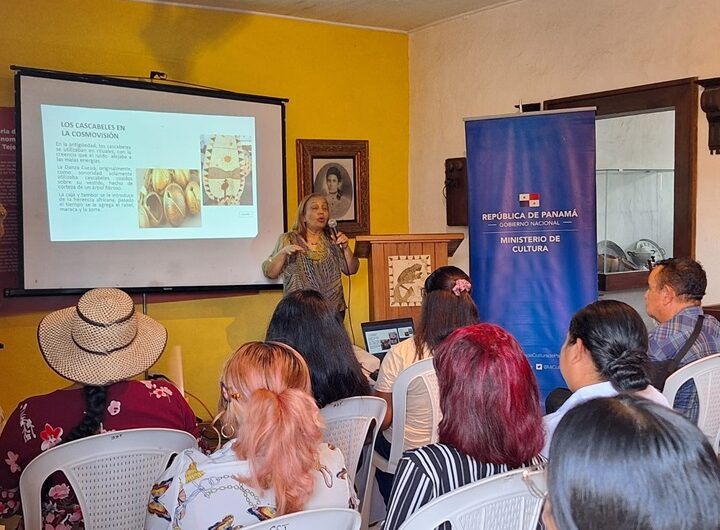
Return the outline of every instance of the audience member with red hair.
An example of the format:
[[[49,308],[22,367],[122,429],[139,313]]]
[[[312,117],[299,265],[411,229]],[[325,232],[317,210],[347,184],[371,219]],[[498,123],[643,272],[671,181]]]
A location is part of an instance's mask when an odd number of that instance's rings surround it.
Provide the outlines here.
[[[477,480],[514,469],[543,463],[544,459],[539,455],[544,439],[537,383],[520,345],[508,332],[493,324],[482,323],[459,329],[453,333],[435,350],[434,363],[438,377],[440,400],[443,418],[439,426],[439,442],[407,452],[399,463],[391,495],[384,530],[395,530],[413,513],[434,498]]]
[[[178,528],[238,528],[277,516],[313,508],[345,508],[354,503],[342,452],[322,442],[321,416],[310,391],[310,376],[307,366],[301,356],[289,346],[271,342],[250,342],[238,349],[226,363],[221,378],[221,432],[235,436],[210,457],[196,450],[188,450],[180,454],[152,489],[145,526],[147,530]]]

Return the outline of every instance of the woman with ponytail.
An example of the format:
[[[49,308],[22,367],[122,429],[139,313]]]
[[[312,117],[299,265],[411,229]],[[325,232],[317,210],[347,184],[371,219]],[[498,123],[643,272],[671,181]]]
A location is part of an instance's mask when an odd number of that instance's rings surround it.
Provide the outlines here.
[[[383,432],[377,437],[375,448],[384,459],[389,457],[393,426],[392,391],[396,380],[402,371],[418,361],[432,356],[435,349],[445,338],[458,328],[478,323],[478,310],[471,296],[472,287],[469,276],[459,268],[452,266],[443,266],[432,272],[425,280],[420,321],[415,336],[392,346],[382,361],[374,389],[375,395],[386,400],[387,404],[386,414],[382,426]],[[430,443],[432,411],[429,392],[420,379],[410,384],[407,394],[404,451]],[[377,470],[376,477],[380,491],[387,505],[394,475]]]
[[[644,370],[647,361],[648,336],[646,327],[639,314],[630,305],[614,300],[602,300],[590,304],[576,313],[571,320],[566,340],[562,347],[559,360],[561,372],[572,394],[557,411],[544,417],[546,440],[542,454],[548,457],[551,439],[559,422],[570,409],[593,398],[613,397],[621,393],[630,393],[656,402],[666,407],[670,406],[664,396],[652,386]]]
[[[250,342],[239,348],[226,363],[221,378],[221,409],[216,419],[221,422],[221,432],[233,438],[209,457],[196,450],[188,450],[178,455],[173,463],[153,487],[145,526],[146,530],[169,529],[238,528],[274,517],[307,509],[338,507],[345,508],[354,504],[342,453],[334,447],[322,443],[322,422],[319,410],[310,392],[310,375],[306,364],[297,352],[284,344],[272,342]]]
[[[136,428],[157,427],[184,430],[199,438],[199,432],[194,414],[178,390],[169,383],[157,381],[140,381],[131,379],[151,367],[163,352],[167,339],[167,332],[161,324],[146,315],[138,314],[130,296],[117,289],[95,289],[83,294],[76,306],[55,311],[43,318],[38,327],[38,344],[45,361],[59,375],[72,382],[71,386],[43,395],[30,397],[22,401],[9,419],[0,437],[0,520],[23,513],[19,493],[19,478],[26,465],[35,457],[54,446],[108,431]],[[45,528],[84,529],[83,515],[71,486],[63,474],[58,472],[48,478],[42,503]]]

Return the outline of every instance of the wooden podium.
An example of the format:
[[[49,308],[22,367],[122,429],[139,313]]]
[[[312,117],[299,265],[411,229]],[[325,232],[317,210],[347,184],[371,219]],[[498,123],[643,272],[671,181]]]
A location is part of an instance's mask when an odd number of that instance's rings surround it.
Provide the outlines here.
[[[370,286],[370,320],[381,320],[405,317],[412,317],[417,325],[419,321],[421,296],[420,290],[427,275],[440,266],[447,265],[448,257],[452,256],[464,238],[463,233],[444,233],[440,234],[380,235],[356,236],[355,255],[359,258],[368,258]]]

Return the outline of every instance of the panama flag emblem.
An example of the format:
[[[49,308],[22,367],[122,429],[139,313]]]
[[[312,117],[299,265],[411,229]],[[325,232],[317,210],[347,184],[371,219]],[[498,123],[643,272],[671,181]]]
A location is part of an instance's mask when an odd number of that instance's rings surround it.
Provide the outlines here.
[[[540,193],[520,193],[519,196],[519,203],[520,207],[540,207]]]

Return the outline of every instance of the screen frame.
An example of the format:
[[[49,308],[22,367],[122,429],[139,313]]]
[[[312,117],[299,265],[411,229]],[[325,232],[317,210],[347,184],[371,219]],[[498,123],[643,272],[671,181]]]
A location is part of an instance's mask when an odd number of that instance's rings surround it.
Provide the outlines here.
[[[18,217],[18,271],[21,287],[4,289],[4,295],[8,297],[31,296],[51,296],[83,293],[91,288],[28,289],[25,285],[24,253],[22,136],[21,96],[20,89],[23,76],[27,76],[57,80],[87,83],[117,87],[187,95],[273,105],[278,105],[280,113],[282,188],[282,218],[283,232],[288,230],[287,214],[288,210],[287,189],[287,139],[286,106],[288,98],[248,94],[175,81],[157,80],[157,72],[151,73],[151,78],[121,77],[93,74],[67,72],[12,65],[10,69],[15,72],[14,80],[15,94],[17,207]],[[120,287],[125,291],[131,293],[209,292],[257,292],[263,290],[278,290],[283,288],[282,283],[270,282],[265,284],[156,286]]]
[[[415,326],[412,317],[401,317],[401,318],[373,321],[361,323],[361,329],[366,350],[373,355],[378,356],[383,356],[389,349],[382,352],[374,353],[370,352],[367,337],[368,333],[377,331],[397,329],[403,327],[408,327],[412,328],[414,337],[415,331]],[[402,339],[397,342],[401,342],[408,339]]]

